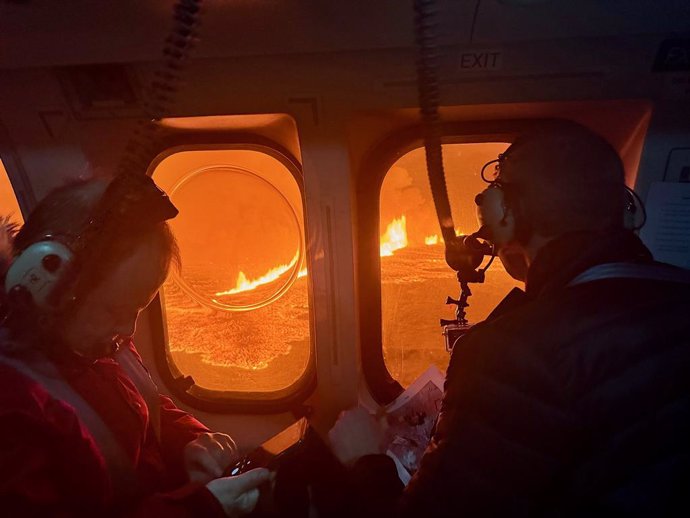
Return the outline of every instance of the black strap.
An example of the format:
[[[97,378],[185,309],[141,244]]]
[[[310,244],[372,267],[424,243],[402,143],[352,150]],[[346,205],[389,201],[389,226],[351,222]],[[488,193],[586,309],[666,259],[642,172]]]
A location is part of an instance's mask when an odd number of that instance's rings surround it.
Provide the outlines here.
[[[685,269],[662,263],[638,264],[640,263],[605,263],[593,267],[580,274],[568,283],[568,287],[601,280],[620,278],[631,279],[652,280],[690,284],[690,270]]]

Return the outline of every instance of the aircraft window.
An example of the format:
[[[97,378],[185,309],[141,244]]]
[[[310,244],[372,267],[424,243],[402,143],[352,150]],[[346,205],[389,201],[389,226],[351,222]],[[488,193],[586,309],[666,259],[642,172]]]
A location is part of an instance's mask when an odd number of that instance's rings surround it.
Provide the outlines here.
[[[172,274],[164,286],[162,296],[167,326],[168,361],[184,376],[191,376],[198,388],[213,391],[251,392],[270,392],[288,389],[305,374],[311,354],[309,303],[301,190],[293,174],[280,160],[260,151],[243,149],[182,151],[168,156],[154,169],[154,178],[168,193],[180,212],[171,224],[180,247],[182,262],[180,271]]]
[[[382,326],[383,354],[387,369],[401,385],[407,386],[432,364],[436,364],[444,373],[450,357],[444,347],[439,318],[454,319],[454,307],[445,305],[446,295],[459,296],[459,286],[454,274],[444,261],[444,250],[428,180],[424,149],[418,148],[402,156],[387,172],[380,193],[380,231]],[[508,143],[463,143],[443,145],[447,185],[457,233],[469,234],[478,228],[474,196],[487,186],[480,178],[480,167],[507,149]],[[485,284],[471,286],[473,293],[467,313],[470,322],[476,323],[484,319],[503,297],[518,284],[505,271],[498,258],[487,272]]]
[[[23,225],[23,219],[21,211],[18,204],[16,196],[11,184],[7,173],[1,160],[0,161],[0,217],[9,217],[9,221],[19,225]]]

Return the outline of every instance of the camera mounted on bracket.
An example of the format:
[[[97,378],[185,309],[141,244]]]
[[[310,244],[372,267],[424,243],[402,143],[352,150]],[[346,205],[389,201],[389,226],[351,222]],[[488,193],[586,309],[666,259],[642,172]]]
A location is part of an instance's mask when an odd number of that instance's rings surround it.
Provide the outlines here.
[[[452,320],[441,319],[446,348],[450,352],[458,338],[466,333],[470,326],[466,317],[466,310],[471,292],[468,284],[484,282],[485,273],[495,256],[493,246],[483,241],[481,230],[469,236],[456,236],[448,197],[443,164],[440,119],[438,111],[439,83],[437,75],[438,57],[438,47],[436,43],[435,24],[436,7],[433,1],[425,0],[414,0],[416,37],[419,54],[417,65],[419,103],[424,132],[424,142],[429,180],[432,194],[445,246],[445,258],[448,265],[455,271],[460,287],[460,295],[458,299],[448,297],[446,303],[456,305],[456,318]],[[492,257],[485,267],[481,268],[483,258],[488,255]]]

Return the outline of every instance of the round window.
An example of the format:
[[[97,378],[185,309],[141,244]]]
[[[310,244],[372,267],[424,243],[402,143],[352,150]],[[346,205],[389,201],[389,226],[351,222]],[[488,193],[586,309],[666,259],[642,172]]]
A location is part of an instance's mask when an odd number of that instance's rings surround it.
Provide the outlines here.
[[[265,178],[247,169],[224,165],[214,165],[195,170],[181,177],[170,191],[170,197],[181,212],[171,223],[180,247],[184,251],[181,272],[173,272],[173,279],[181,289],[202,306],[224,311],[251,311],[272,303],[285,294],[301,274],[304,255],[303,233],[297,212],[290,202],[275,185]]]

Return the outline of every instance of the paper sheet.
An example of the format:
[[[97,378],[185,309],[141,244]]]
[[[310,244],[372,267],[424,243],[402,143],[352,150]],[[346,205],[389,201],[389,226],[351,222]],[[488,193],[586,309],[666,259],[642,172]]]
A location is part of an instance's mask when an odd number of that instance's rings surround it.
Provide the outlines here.
[[[394,401],[384,409],[387,423],[386,434],[386,446],[387,454],[397,460],[397,464],[402,465],[409,474],[413,474],[418,469],[421,458],[430,440],[435,423],[440,411],[443,394],[444,377],[437,367],[432,366],[422,374]],[[408,482],[401,477],[404,483]]]
[[[645,244],[651,251],[656,260],[685,268],[690,268],[690,183],[664,182],[656,182],[652,184],[646,203],[647,222],[641,231],[640,235]]]

